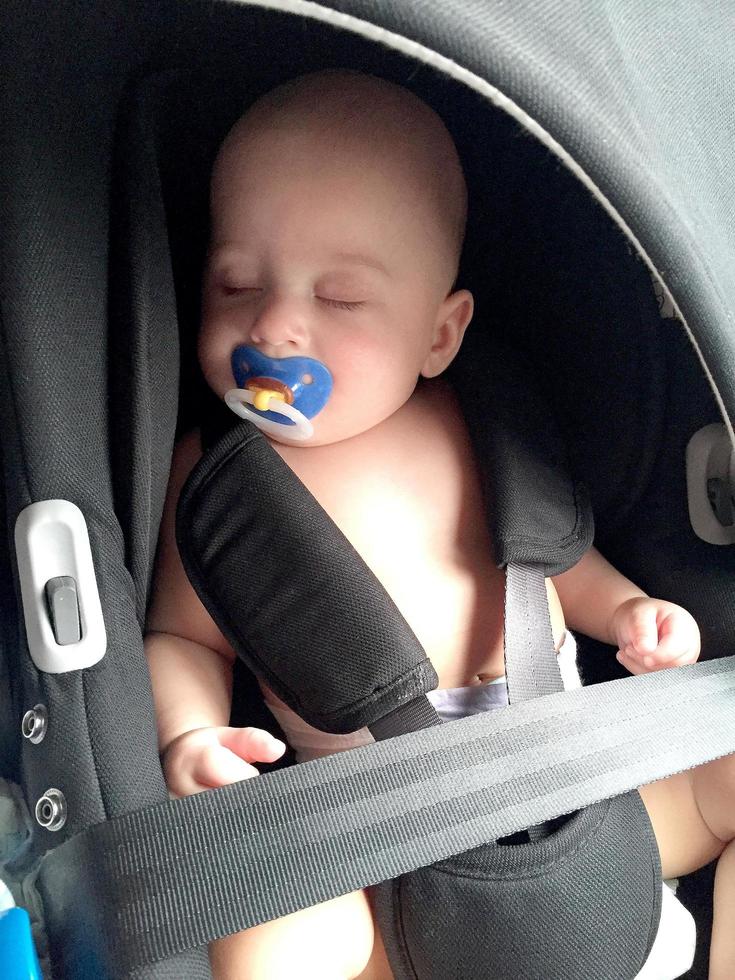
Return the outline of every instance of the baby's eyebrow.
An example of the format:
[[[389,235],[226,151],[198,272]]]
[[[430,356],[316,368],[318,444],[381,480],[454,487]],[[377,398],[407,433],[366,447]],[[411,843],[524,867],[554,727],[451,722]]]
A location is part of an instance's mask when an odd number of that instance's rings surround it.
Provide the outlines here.
[[[388,277],[392,276],[387,267],[376,257],[368,254],[351,252],[337,252],[332,254],[331,258],[343,264],[359,265],[371,268]]]
[[[216,264],[218,266],[231,265],[244,255],[243,251],[236,246],[227,243],[223,243],[209,248],[207,255],[207,260],[210,265]]]

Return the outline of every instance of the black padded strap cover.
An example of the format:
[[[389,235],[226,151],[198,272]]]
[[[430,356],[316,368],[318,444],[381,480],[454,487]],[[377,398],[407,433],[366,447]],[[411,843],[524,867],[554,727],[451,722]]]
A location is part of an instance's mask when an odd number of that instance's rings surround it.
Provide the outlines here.
[[[194,468],[181,494],[177,514],[177,540],[184,567],[196,591],[228,641],[253,672],[306,721],[322,730],[341,734],[362,728],[438,685],[438,677],[415,635],[362,558],[255,426],[244,421],[223,436]]]
[[[497,565],[504,566],[509,563],[541,565],[546,576],[559,574],[574,565],[591,545],[594,534],[593,517],[584,486],[573,478],[564,440],[523,352],[486,336],[473,337],[470,330],[451,372],[475,449],[486,500]]]

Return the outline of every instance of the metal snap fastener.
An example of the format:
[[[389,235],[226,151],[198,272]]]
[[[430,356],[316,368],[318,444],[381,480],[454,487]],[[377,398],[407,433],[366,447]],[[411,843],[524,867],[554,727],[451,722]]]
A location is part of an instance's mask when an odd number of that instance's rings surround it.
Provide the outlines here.
[[[66,801],[62,791],[50,787],[36,803],[35,816],[38,823],[49,831],[57,831],[64,826],[67,816]]]
[[[48,724],[48,715],[45,706],[41,704],[38,704],[24,714],[22,721],[22,735],[36,745],[41,742],[45,736]]]

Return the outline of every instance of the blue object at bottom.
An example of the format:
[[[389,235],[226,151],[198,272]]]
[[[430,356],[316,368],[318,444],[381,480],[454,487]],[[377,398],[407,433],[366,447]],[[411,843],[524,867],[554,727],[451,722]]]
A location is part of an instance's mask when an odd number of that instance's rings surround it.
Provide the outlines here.
[[[0,913],[0,974],[4,980],[43,980],[32,937],[30,920],[27,912],[21,908],[12,908]]]

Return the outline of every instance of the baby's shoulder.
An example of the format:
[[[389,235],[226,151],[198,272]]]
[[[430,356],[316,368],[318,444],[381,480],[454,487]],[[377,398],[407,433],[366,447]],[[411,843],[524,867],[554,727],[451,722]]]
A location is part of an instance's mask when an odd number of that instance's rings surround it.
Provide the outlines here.
[[[169,477],[168,496],[177,499],[184,484],[190,473],[203,454],[200,430],[196,428],[188,432],[177,441],[173,450]]]
[[[173,456],[173,461],[183,465],[188,462],[190,465],[194,465],[202,455],[202,446],[201,433],[199,428],[194,428],[182,436],[175,444]]]

